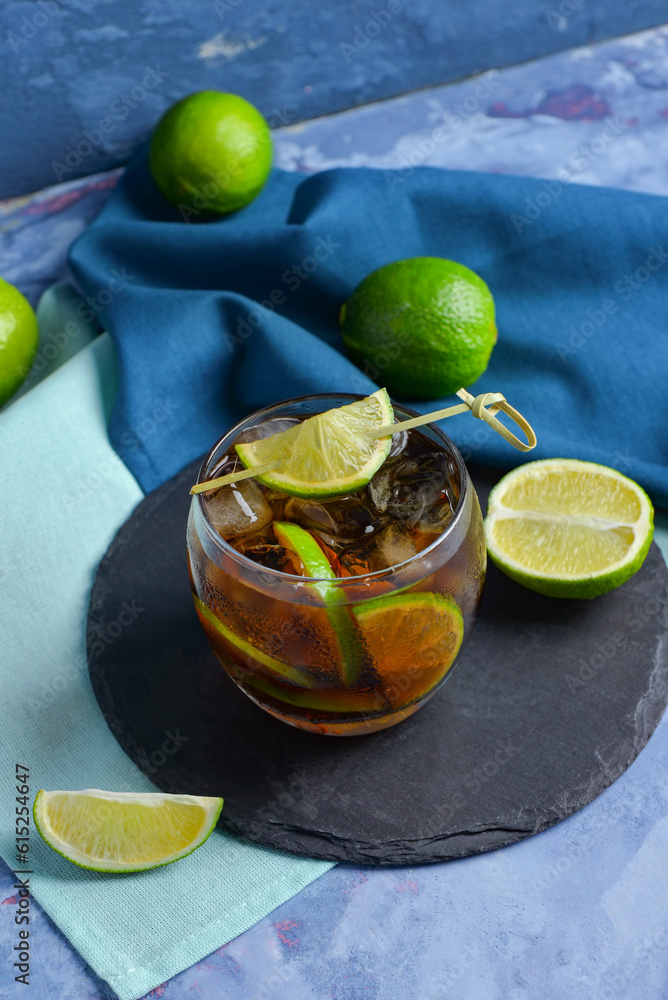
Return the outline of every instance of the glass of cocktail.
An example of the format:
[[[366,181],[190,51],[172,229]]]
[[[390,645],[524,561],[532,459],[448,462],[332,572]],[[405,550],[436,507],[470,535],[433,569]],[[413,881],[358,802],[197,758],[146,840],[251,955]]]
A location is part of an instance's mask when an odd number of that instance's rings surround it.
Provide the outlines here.
[[[215,654],[233,681],[261,708],[294,727],[328,735],[356,735],[384,729],[408,717],[430,699],[448,677],[475,620],[485,576],[486,554],[480,506],[465,465],[454,444],[434,423],[399,432],[387,439],[389,452],[371,479],[355,491],[328,497],[297,496],[253,477],[193,496],[187,534],[191,583],[197,611]],[[306,397],[266,407],[237,424],[218,441],[204,461],[197,481],[201,484],[244,468],[235,449],[277,434],[314,416],[363,398],[330,394]],[[394,418],[400,422],[417,414],[395,403]]]

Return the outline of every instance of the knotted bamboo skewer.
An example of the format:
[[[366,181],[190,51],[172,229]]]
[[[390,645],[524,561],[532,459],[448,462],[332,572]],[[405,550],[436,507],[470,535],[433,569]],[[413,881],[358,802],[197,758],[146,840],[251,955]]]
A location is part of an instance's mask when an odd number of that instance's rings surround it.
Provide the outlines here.
[[[475,418],[483,420],[510,444],[517,449],[524,452],[530,451],[535,447],[537,440],[535,432],[523,415],[508,403],[502,393],[484,393],[475,397],[462,387],[456,394],[463,402],[459,404],[380,428],[369,436],[374,439],[388,436],[465,412],[470,411]],[[259,475],[277,468],[281,465],[280,459],[251,468],[236,472],[195,485],[190,490],[190,494],[197,494]],[[499,412],[503,412],[516,424],[526,437],[526,442],[520,439],[494,416]]]
[[[475,397],[463,388],[455,394],[465,402],[447,408],[381,428],[373,432],[372,438],[379,438],[443,419],[470,410],[473,416],[486,422],[509,443],[519,450],[526,452],[534,448],[537,442],[536,435],[528,421],[514,408],[508,404],[503,393],[485,393]],[[527,439],[524,443],[493,415],[500,411],[506,413],[524,433]]]

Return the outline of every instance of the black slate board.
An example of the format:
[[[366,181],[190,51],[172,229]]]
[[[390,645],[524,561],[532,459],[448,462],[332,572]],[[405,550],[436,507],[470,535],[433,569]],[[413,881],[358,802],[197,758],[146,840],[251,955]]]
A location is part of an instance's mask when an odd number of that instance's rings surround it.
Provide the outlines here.
[[[591,602],[549,600],[519,587],[490,566],[479,619],[451,678],[425,707],[398,726],[374,735],[340,738],[308,734],[274,720],[239,692],[210,651],[194,611],[187,578],[185,536],[190,487],[200,464],[195,462],[139,505],[118,533],[99,568],[91,599],[88,624],[89,669],[94,689],[109,726],[127,753],[161,790],[225,796],[221,825],[242,837],[292,853],[364,864],[399,865],[439,861],[495,849],[543,830],[590,803],[626,769],[648,741],[668,701],[668,655],[664,639],[668,624],[668,572],[655,544],[641,571],[621,588]],[[473,471],[482,504],[496,476],[490,470]]]

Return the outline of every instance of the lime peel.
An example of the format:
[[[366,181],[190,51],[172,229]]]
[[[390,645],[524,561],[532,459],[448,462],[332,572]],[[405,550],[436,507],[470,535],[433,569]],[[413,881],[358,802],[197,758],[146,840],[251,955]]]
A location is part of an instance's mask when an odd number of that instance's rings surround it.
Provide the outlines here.
[[[33,810],[34,823],[40,835],[50,848],[77,866],[99,872],[136,872],[166,865],[190,854],[204,843],[215,827],[223,806],[223,798],[159,793],[113,792],[87,788],[81,791],[41,790],[36,795]]]
[[[279,688],[268,679],[258,676],[250,670],[235,663],[228,668],[231,674],[250,687],[259,690],[280,702],[297,707],[309,709],[314,711],[343,713],[358,712],[373,713],[389,707],[389,703],[376,691],[357,691],[351,692],[340,689],[315,689],[306,690]]]

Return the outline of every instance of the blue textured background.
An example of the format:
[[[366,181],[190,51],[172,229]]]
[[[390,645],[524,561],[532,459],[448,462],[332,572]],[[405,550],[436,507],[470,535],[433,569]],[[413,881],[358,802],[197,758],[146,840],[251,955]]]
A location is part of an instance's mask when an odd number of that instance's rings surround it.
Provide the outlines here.
[[[0,197],[10,197],[124,163],[164,110],[176,99],[192,91],[207,88],[237,91],[257,105],[275,127],[596,40],[658,24],[667,17],[665,0],[631,0],[619,5],[605,0],[527,0],[513,4],[497,0],[361,0],[351,3],[322,4],[301,0],[289,4],[259,0],[47,0],[9,0],[0,8],[0,87],[6,96],[0,105]],[[84,129],[97,138],[102,120],[111,122],[97,144],[84,137]],[[146,87],[142,83],[149,69],[156,71]]]
[[[667,1000],[668,971],[668,718],[630,769],[587,809],[542,835],[499,852],[444,865],[386,872],[339,866],[235,940],[148,994],[147,1000],[190,1000],[201,997],[231,1000],[394,1000],[398,997],[449,1000]],[[519,174],[668,195],[668,28],[550,56],[491,75],[491,96],[472,110],[462,107],[480,81],[466,80],[284,129],[275,136],[276,162],[286,169],[314,172],[330,167],[363,165],[399,169],[415,164]],[[26,191],[38,184],[34,174],[41,161],[44,180],[55,180],[49,166],[59,139],[58,121],[68,121],[81,45],[88,50],[85,68],[108,64],[134,87],[133,67],[150,61],[148,38],[177,31],[182,6],[174,0],[121,2],[70,0],[63,8],[51,49],[41,34],[18,58],[0,59],[0,76],[5,84],[0,157],[12,157],[13,169],[0,168],[0,181]],[[45,287],[68,276],[67,247],[92,219],[118,181],[118,172],[49,189],[32,199],[0,205],[0,274],[19,285],[35,304]],[[9,957],[14,941],[14,876],[0,863],[0,997],[63,1000],[113,1000],[114,993],[95,976],[34,900],[32,991],[14,983]],[[139,53],[124,63],[118,43],[67,42],[78,31],[92,30],[98,22],[87,11],[98,8],[100,24],[122,24],[121,6],[138,21],[167,18],[133,41],[129,27],[119,41]],[[583,39],[599,21],[603,4],[584,0],[560,27],[516,41],[531,48],[544,38],[560,49]],[[272,66],[271,88],[290,86],[275,74],[276,56],[264,45],[222,62],[217,85],[241,63],[246,77],[262,97],[261,66]],[[533,9],[536,24],[562,2],[524,3],[521,10],[497,0],[489,50]],[[389,68],[379,41],[367,47],[356,71],[370,89],[374,66],[386,74],[387,91],[399,92],[410,85],[407,75]],[[180,28],[187,52],[233,24],[206,13],[213,5],[201,4],[201,12]],[[633,20],[635,28],[663,15],[658,3],[644,3],[606,12],[614,21]],[[33,3],[3,2],[0,12],[0,47],[5,44],[8,17],[20,19],[39,8]],[[313,86],[318,59],[309,55],[313,76],[300,81],[291,102],[327,100],[325,83],[302,97],[303,86]],[[626,127],[602,152],[596,145],[609,117]],[[41,94],[48,106],[38,121],[17,110]],[[357,77],[343,59],[331,93]],[[257,8],[242,0],[231,40],[243,33],[242,12]],[[427,145],[435,125],[447,127],[447,142]],[[349,26],[362,16],[347,7],[336,12]],[[30,389],[45,372],[44,360],[28,384]],[[76,100],[94,99],[82,84]],[[183,71],[191,90],[203,84]],[[421,44],[439,52],[423,33]],[[63,350],[50,365],[59,365],[68,351]],[[254,53],[257,81],[249,77]]]

